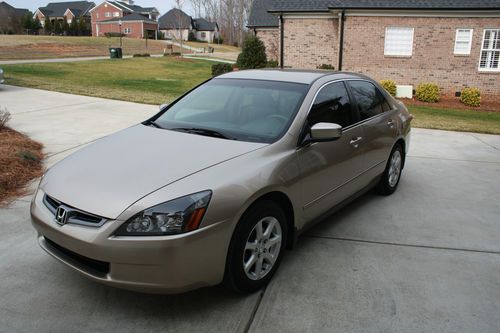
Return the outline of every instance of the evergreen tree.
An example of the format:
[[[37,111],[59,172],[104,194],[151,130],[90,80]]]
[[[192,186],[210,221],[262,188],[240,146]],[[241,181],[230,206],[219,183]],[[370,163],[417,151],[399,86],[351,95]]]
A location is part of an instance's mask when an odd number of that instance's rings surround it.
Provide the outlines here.
[[[62,29],[61,26],[60,22],[57,20],[54,21],[54,26],[53,30],[56,35],[59,35],[60,34]]]
[[[65,16],[61,26],[61,31],[64,35],[68,35],[69,33],[70,28],[66,18]]]
[[[52,33],[54,28],[52,23],[48,17],[45,18],[44,28],[45,34],[49,35],[50,34]]]
[[[88,35],[89,33],[86,22],[85,21],[83,18],[80,18],[78,24],[78,30],[80,35],[83,36]]]
[[[262,68],[266,67],[267,63],[267,59],[265,47],[264,43],[256,36],[250,36],[245,40],[242,51],[238,57],[237,62],[237,66],[241,69],[249,69]]]
[[[79,35],[78,34],[78,25],[76,17],[74,18],[73,18],[70,25],[69,26],[69,31],[70,35],[75,36]]]

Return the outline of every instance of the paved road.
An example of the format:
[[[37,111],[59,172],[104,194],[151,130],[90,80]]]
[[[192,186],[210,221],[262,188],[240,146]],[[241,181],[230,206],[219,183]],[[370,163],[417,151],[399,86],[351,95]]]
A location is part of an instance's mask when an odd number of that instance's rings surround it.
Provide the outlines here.
[[[269,332],[500,332],[500,292],[500,136],[413,129],[412,146],[399,190],[392,197],[381,197],[369,193],[303,235],[296,249],[288,253],[276,277],[264,292],[245,297],[232,294],[219,287],[205,289],[178,296],[145,295],[109,288],[86,280],[46,255],[38,246],[29,221],[28,198],[18,200],[9,208],[0,211],[0,332],[114,331],[127,332],[146,331]],[[13,113],[12,126],[45,143],[50,164],[88,142],[138,122],[156,111],[157,107],[13,87],[0,87],[0,103]]]

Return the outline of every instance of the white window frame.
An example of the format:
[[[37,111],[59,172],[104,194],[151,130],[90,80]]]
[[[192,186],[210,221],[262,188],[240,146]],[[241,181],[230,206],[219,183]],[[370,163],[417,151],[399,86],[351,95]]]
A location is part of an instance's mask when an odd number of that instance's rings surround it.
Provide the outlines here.
[[[118,12],[113,12],[113,17],[120,17],[120,13]]]
[[[483,35],[481,43],[481,51],[479,57],[479,59],[478,70],[482,72],[500,72],[500,58],[498,62],[498,67],[494,68],[489,67],[483,68],[485,67],[481,67],[481,59],[484,51],[485,52],[500,52],[500,42],[495,49],[492,44],[490,49],[490,47],[489,47],[485,49],[484,47],[486,32],[490,30],[492,31],[496,31],[497,34],[500,34],[500,28],[487,28],[483,30]],[[490,58],[487,62],[491,62]]]
[[[415,30],[413,27],[393,26],[389,26],[385,28],[384,43],[384,56],[393,57],[412,57],[413,53],[414,34]],[[392,52],[388,50],[388,42],[389,42],[387,37],[388,35],[388,31],[391,29],[405,29],[411,31],[411,42],[409,52],[403,53],[402,52],[396,53]]]
[[[124,34],[131,34],[132,32],[132,30],[129,26],[128,28],[124,28]]]
[[[473,35],[473,29],[467,28],[460,28],[456,29],[455,39],[454,50],[454,55],[470,55],[471,51]],[[470,33],[469,38],[467,42],[468,44],[467,51],[463,52],[461,52],[457,49],[457,45],[459,45],[459,42],[465,42],[465,40],[458,40],[460,31],[467,31]]]
[[[111,17],[111,12],[105,12],[105,17]]]

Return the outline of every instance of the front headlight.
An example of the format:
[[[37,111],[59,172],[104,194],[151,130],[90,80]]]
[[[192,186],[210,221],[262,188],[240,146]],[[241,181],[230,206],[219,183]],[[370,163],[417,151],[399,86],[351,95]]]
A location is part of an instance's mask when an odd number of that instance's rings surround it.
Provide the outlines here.
[[[202,220],[212,195],[212,191],[204,191],[169,201],[147,209],[134,216],[126,222],[116,231],[115,235],[122,236],[155,236],[179,234],[196,230],[199,226]]]

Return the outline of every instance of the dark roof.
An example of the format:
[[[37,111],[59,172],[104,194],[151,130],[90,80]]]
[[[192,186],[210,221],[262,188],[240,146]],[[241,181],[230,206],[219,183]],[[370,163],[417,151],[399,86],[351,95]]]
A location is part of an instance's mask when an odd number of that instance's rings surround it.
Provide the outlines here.
[[[15,8],[16,14],[20,16],[25,16],[30,14],[31,12],[27,9]]]
[[[215,31],[217,27],[217,23],[213,22],[210,22],[203,18],[198,18],[193,20],[194,24],[194,28],[199,31]]]
[[[274,0],[254,0],[251,10],[247,26],[250,28],[259,27],[279,27],[279,22],[278,17],[267,12],[267,10],[272,7]]]
[[[59,2],[49,3],[47,6],[38,8],[45,16],[58,17],[62,17],[68,8],[69,9],[77,16],[87,14],[88,11],[95,6],[95,3],[87,1],[72,1],[70,2]],[[79,14],[73,12],[78,10]]]
[[[102,22],[110,22],[129,21],[143,21],[149,23],[158,23],[154,20],[152,20],[145,16],[138,13],[131,13],[131,14],[121,17],[113,18]]]
[[[424,10],[428,9],[453,10],[490,9],[500,9],[500,0],[304,0],[273,0],[271,5],[267,8],[271,12],[318,12],[327,11],[331,9],[407,9]]]
[[[120,1],[107,1],[110,3],[123,10],[124,11],[128,12],[149,13],[154,12],[158,12],[158,10],[154,7],[143,7],[133,4],[127,4],[126,2]]]
[[[160,29],[189,29],[193,25],[192,18],[180,9],[174,8],[167,12],[167,13],[160,17],[158,21],[160,25]]]

